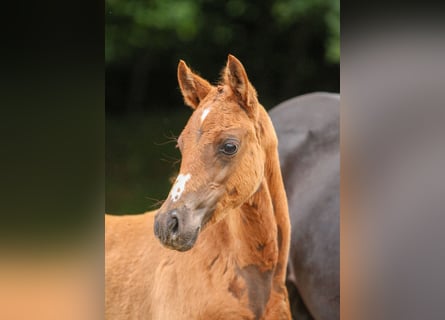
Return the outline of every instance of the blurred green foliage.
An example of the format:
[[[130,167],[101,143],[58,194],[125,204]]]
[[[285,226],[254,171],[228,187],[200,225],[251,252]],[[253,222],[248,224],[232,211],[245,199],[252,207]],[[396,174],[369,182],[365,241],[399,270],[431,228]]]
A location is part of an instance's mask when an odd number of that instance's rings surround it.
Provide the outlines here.
[[[237,32],[237,23],[225,23],[231,20],[235,22],[242,20],[254,24],[274,25],[281,29],[289,29],[301,19],[306,16],[316,15],[320,16],[328,31],[325,41],[326,49],[326,59],[332,62],[339,62],[339,10],[340,4],[339,0],[286,0],[264,1],[231,0],[227,1],[204,0],[106,0],[106,46],[105,55],[107,63],[132,56],[141,48],[166,48],[185,42],[193,42],[202,34],[208,35],[217,44],[228,44]],[[269,13],[266,20],[260,19],[260,10]]]

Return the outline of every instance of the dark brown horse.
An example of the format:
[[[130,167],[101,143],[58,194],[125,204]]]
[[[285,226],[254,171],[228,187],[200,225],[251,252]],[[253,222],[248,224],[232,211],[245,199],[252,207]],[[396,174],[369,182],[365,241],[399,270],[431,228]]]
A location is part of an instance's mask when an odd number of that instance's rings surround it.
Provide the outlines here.
[[[277,140],[272,123],[265,109],[259,104],[255,90],[249,81],[243,66],[235,57],[229,55],[221,83],[214,86],[194,73],[181,61],[178,67],[178,81],[185,101],[194,111],[178,140],[178,146],[182,155],[180,172],[165,202],[159,210],[135,216],[106,216],[106,319],[221,319],[291,319],[285,280],[290,237],[287,202],[278,159]]]
[[[314,93],[297,97],[286,101],[273,108],[269,113],[274,124],[279,141],[279,152],[281,167],[288,199],[292,230],[287,279],[287,284],[293,317],[298,320],[305,319],[328,320],[339,319],[339,189],[340,160],[339,155],[339,94]]]

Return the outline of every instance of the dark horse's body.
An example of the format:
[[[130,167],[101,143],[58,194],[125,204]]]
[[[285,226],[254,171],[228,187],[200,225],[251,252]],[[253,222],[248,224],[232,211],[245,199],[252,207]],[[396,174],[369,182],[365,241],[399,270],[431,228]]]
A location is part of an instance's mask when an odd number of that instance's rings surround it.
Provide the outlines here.
[[[287,100],[270,110],[269,114],[275,127],[279,142],[280,163],[287,195],[292,228],[287,280],[287,284],[293,317],[297,319],[314,319],[318,320],[339,319],[339,305],[340,301],[339,282],[339,173],[340,169],[339,146],[339,94],[313,93]]]

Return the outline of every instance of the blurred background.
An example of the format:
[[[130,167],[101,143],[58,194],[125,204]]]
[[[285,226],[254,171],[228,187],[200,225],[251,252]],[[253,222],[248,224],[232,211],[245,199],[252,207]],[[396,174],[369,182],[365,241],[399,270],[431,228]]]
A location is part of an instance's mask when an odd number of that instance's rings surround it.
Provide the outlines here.
[[[340,35],[339,0],[289,0],[257,1],[235,0],[225,1],[203,0],[106,0],[105,50],[106,72],[106,211],[115,214],[142,212],[156,208],[160,200],[167,196],[172,178],[178,170],[180,157],[173,138],[179,135],[192,111],[184,105],[177,83],[176,70],[179,59],[185,60],[188,65],[212,83],[218,81],[220,71],[225,64],[228,53],[234,54],[244,64],[250,80],[257,90],[260,102],[268,109],[289,98],[309,92],[318,91],[339,92]]]

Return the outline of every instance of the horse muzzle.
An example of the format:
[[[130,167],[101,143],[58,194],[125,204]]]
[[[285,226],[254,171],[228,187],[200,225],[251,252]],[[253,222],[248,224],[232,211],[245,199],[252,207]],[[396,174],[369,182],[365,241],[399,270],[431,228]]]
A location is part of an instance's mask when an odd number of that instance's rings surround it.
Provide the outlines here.
[[[205,227],[207,223],[213,215],[218,201],[223,193],[224,189],[222,188],[209,189],[205,188],[198,192],[190,193],[184,196],[182,200],[178,204],[168,199],[159,210],[155,217],[154,226],[154,232],[156,236],[164,246],[180,251],[186,251],[191,249],[194,245],[201,230]]]
[[[195,243],[201,228],[201,224],[200,221],[197,223],[193,221],[188,221],[187,216],[187,209],[178,210],[177,208],[166,212],[160,212],[155,216],[154,227],[154,232],[156,236],[164,246],[168,247],[168,248],[180,251],[186,251],[191,249]]]

